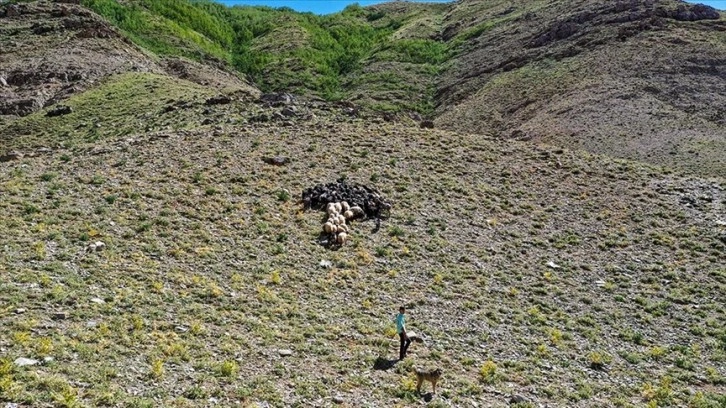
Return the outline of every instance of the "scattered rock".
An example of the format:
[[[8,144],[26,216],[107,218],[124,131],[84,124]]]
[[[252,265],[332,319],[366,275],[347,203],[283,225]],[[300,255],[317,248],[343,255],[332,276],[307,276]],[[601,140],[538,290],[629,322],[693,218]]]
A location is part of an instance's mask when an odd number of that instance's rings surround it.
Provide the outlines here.
[[[22,314],[26,312],[26,309],[24,308],[19,308],[15,310],[15,313],[18,314]]]
[[[272,119],[270,115],[266,113],[260,113],[260,114],[253,116],[249,119],[250,122],[255,123],[263,123],[268,122]]]
[[[331,268],[332,266],[332,262],[328,260],[321,260],[319,264],[320,267],[325,268]]]
[[[334,396],[332,399],[334,403],[339,404],[343,404],[345,401],[343,397],[339,396]]]
[[[596,362],[594,361],[590,363],[590,368],[594,370],[604,371],[608,371],[606,369],[606,366],[604,362]]]
[[[21,14],[20,9],[18,5],[11,5],[6,8],[6,9],[5,13],[6,17],[16,17],[20,15]]]
[[[260,102],[270,105],[274,106],[287,105],[294,103],[295,99],[294,95],[287,93],[270,93],[268,94],[264,94],[260,96]]]
[[[512,404],[520,404],[528,402],[528,400],[524,397],[520,395],[514,395],[510,398],[509,403]]]
[[[424,342],[423,337],[422,337],[415,332],[413,331],[407,330],[407,334],[409,338],[412,342],[421,343],[423,343]]]
[[[431,120],[424,120],[420,122],[420,128],[427,129],[434,129],[434,122]]]
[[[560,269],[561,267],[561,266],[552,261],[548,261],[546,265],[551,268],[554,269]]]
[[[68,319],[69,315],[68,312],[55,312],[57,313],[52,313],[54,314],[50,317],[54,320],[64,320]]]
[[[55,360],[54,359],[54,358],[49,356],[47,356],[43,358],[43,362],[45,363],[49,363]]]
[[[48,117],[53,117],[60,116],[72,113],[73,111],[71,107],[69,106],[61,105],[47,112],[46,115]]]
[[[292,356],[293,353],[292,350],[288,349],[280,349],[279,351],[278,349],[278,353],[281,357],[285,357]]]
[[[280,112],[283,116],[288,117],[293,117],[297,115],[296,108],[293,106],[288,106],[284,108],[283,108],[281,112]]]
[[[2,156],[0,156],[0,162],[6,162],[14,160],[18,160],[24,157],[23,153],[22,153],[18,151],[11,151]]]
[[[96,297],[89,300],[93,303],[99,304],[103,304],[106,302],[103,299],[99,298]]]
[[[388,112],[384,112],[386,113],[383,113],[382,117],[385,122],[395,122],[397,119],[396,115],[394,113]]]
[[[280,166],[285,165],[290,163],[290,159],[288,157],[280,156],[275,156],[273,157],[264,157],[263,160],[266,163],[272,165]]]
[[[14,364],[20,367],[27,366],[31,366],[39,364],[39,361],[34,359],[26,358],[22,358],[22,357],[15,360],[14,359]]]
[[[208,105],[213,105],[228,104],[232,102],[232,100],[229,96],[223,95],[218,95],[220,96],[213,97],[206,100],[205,104]]]
[[[0,85],[4,87],[8,87],[8,84],[5,78],[4,77],[0,77]]]
[[[89,252],[93,252],[100,251],[104,249],[106,245],[102,242],[101,241],[97,241],[93,243],[92,243],[87,247],[87,251]]]

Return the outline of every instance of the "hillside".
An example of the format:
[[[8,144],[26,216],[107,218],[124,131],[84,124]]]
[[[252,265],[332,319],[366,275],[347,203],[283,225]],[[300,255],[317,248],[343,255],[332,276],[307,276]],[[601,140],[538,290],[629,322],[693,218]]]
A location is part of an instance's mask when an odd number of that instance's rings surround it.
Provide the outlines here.
[[[3,90],[2,113],[23,115],[65,98],[81,84],[110,73],[137,70],[158,72],[151,55],[139,55],[129,41],[158,56],[190,59],[242,73],[264,92],[289,92],[334,100],[347,100],[370,110],[397,113],[397,117],[430,118],[440,127],[451,130],[495,135],[505,139],[532,140],[665,166],[701,175],[726,175],[724,116],[726,88],[726,23],[715,9],[672,0],[603,2],[579,0],[548,2],[531,0],[514,2],[469,0],[446,4],[389,3],[367,8],[351,6],[341,13],[326,16],[262,7],[225,7],[211,2],[83,0],[84,5],[101,14],[118,28],[112,28],[86,12],[62,11],[57,5],[50,16],[29,13],[38,23],[22,26],[15,17],[2,29],[9,41],[12,61],[31,67],[32,76],[15,66],[0,66],[0,73],[10,74],[10,92]],[[68,31],[77,33],[74,41],[59,47]],[[41,65],[31,56],[48,50]],[[81,61],[99,61],[99,65],[87,70]],[[104,51],[115,57],[103,59]]]
[[[693,7],[678,10],[673,1],[653,2],[652,26],[640,27],[641,2],[613,8],[586,1],[527,2],[465,1],[435,6],[397,2],[323,17],[265,8],[224,8],[208,2],[83,0],[82,5],[59,1],[14,2],[0,6],[0,96],[0,405],[11,407],[155,406],[526,407],[667,407],[722,408],[726,404],[726,181],[721,175],[722,109],[723,20],[680,21]],[[320,234],[324,211],[303,208],[302,190],[339,179],[374,187],[394,205],[378,229],[374,219],[351,221],[349,241],[340,248],[326,246]],[[632,160],[643,146],[612,142],[629,120],[640,124],[643,138],[659,135],[682,145],[713,138],[699,156],[653,149],[648,163]],[[410,357],[398,363],[394,317],[400,304],[408,307],[408,326],[426,339],[411,346]],[[416,395],[415,367],[439,367],[444,372],[436,394]],[[434,118],[436,129],[420,128],[418,115]],[[557,133],[582,120],[580,134]],[[616,44],[612,34],[622,29],[627,36]],[[600,144],[585,144],[600,131]],[[693,132],[693,141],[683,139],[684,128]],[[641,92],[646,82],[659,92]]]
[[[0,400],[37,406],[78,404],[120,406],[231,404],[236,401],[284,406],[312,403],[321,406],[407,405],[420,399],[412,391],[411,366],[438,365],[446,373],[433,406],[505,406],[514,393],[534,403],[562,406],[638,405],[718,407],[724,403],[726,360],[724,240],[724,183],[684,178],[642,165],[530,144],[346,119],[346,112],[324,106],[298,105],[301,118],[287,123],[232,124],[93,142],[0,164],[3,195],[1,290],[3,327],[0,344],[4,354]],[[342,176],[378,187],[394,204],[392,215],[375,234],[372,222],[352,223],[352,242],[335,252],[318,244],[322,212],[303,210],[296,198],[304,188]],[[387,370],[374,369],[396,354],[391,319],[398,303],[410,306],[410,326],[427,337],[426,345],[414,345],[411,358]],[[245,121],[246,112],[280,110],[237,103],[213,106],[207,114]],[[12,367],[9,363],[19,357],[49,360],[36,367]],[[291,164],[277,168],[261,160],[273,154],[291,158]],[[106,244],[102,252],[87,251],[96,240]],[[330,260],[332,268],[319,267],[321,260]]]
[[[0,9],[0,43],[3,49],[3,57],[0,61],[0,129],[23,117],[46,107],[52,106],[72,96],[83,92],[114,75],[130,73],[147,73],[167,75],[225,92],[241,92],[256,96],[260,93],[235,73],[210,64],[201,64],[179,56],[159,56],[136,46],[116,29],[96,14],[78,5],[60,2],[32,2],[9,5]],[[17,135],[12,131],[3,130],[3,139],[8,141]]]
[[[493,127],[501,137],[541,141],[623,158],[628,158],[703,174],[726,175],[726,116],[726,23],[715,10],[702,6],[666,1],[475,2],[456,2],[444,23],[444,38],[468,37],[437,86],[436,121],[439,126],[460,131],[475,131],[483,124]]]

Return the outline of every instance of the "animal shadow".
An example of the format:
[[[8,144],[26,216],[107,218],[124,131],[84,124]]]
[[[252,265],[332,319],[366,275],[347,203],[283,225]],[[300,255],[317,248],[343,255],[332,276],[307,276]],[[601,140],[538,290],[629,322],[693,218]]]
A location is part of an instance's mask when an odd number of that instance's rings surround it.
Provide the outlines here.
[[[372,369],[385,371],[393,367],[398,361],[399,360],[390,360],[382,357],[378,357],[374,363],[373,367],[374,368]]]
[[[326,248],[333,250],[339,250],[342,246],[336,242],[334,234],[329,234],[322,231],[318,236],[317,241],[320,245]]]
[[[433,399],[433,395],[435,395],[431,392],[429,392],[422,395],[423,400],[428,403],[429,402]]]

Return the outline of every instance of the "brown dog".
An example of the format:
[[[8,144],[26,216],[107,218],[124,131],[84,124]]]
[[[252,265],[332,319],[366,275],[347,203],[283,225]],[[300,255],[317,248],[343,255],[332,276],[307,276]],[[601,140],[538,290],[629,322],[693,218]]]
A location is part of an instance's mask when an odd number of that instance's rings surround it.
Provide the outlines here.
[[[417,378],[417,386],[416,388],[418,393],[420,394],[420,390],[423,383],[427,381],[431,382],[433,389],[433,393],[436,394],[436,385],[442,374],[441,370],[438,368],[432,371],[428,371],[417,369],[415,371]]]

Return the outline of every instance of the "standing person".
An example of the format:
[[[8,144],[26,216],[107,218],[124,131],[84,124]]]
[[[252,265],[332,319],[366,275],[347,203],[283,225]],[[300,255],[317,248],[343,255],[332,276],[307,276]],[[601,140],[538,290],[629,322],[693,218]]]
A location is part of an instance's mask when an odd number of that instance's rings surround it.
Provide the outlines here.
[[[408,347],[412,343],[406,333],[405,320],[405,307],[401,306],[399,309],[399,313],[396,317],[397,330],[399,337],[400,341],[400,345],[399,360],[403,360],[406,355]]]

